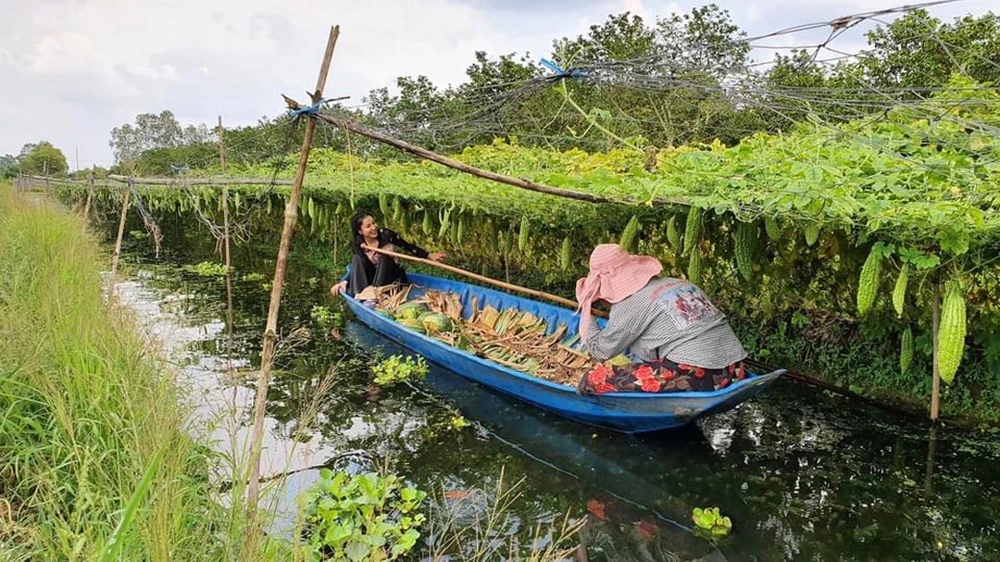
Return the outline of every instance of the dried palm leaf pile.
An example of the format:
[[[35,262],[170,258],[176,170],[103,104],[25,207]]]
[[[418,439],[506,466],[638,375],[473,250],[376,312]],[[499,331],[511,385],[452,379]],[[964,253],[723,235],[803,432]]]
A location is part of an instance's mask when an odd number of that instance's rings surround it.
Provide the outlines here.
[[[458,294],[427,290],[422,296],[409,300],[412,285],[368,288],[356,298],[377,302],[375,308],[381,314],[414,330],[507,367],[557,383],[575,386],[583,375],[597,364],[588,353],[573,349],[578,337],[566,338],[567,329],[563,323],[549,335],[545,321],[528,312],[522,312],[515,308],[500,310],[490,306],[480,309],[476,298],[472,300],[473,315],[464,320],[461,300]]]

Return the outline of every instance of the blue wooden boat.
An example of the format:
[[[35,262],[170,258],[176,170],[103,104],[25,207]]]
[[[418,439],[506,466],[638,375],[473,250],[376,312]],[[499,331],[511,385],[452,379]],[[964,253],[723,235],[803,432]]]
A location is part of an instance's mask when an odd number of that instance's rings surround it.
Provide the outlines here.
[[[345,294],[349,308],[366,325],[433,362],[480,384],[512,396],[541,408],[580,422],[628,433],[642,433],[684,426],[701,417],[729,410],[759,392],[786,371],[779,370],[763,375],[753,374],[720,390],[708,392],[648,393],[640,392],[619,392],[596,395],[579,395],[573,387],[548,381],[501,365],[412,330],[382,315],[355,299]],[[579,318],[571,310],[456,281],[425,275],[407,274],[414,287],[410,294],[412,300],[428,289],[459,294],[463,308],[463,316],[470,318],[473,296],[480,307],[492,306],[499,310],[513,307],[544,319],[550,333],[564,323],[570,334],[575,333]]]

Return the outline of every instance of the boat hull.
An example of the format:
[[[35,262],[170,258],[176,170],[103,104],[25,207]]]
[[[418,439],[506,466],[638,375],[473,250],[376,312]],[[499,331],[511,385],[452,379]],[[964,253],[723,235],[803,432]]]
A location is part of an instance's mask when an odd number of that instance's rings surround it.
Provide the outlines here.
[[[381,315],[350,296],[344,295],[349,307],[359,320],[371,328],[433,362],[463,377],[541,408],[580,422],[628,433],[645,433],[684,426],[703,416],[724,412],[753,396],[779,377],[784,371],[749,377],[718,391],[665,393],[622,392],[580,395],[572,388],[516,371],[411,330]],[[462,297],[465,314],[470,314],[472,297],[476,297],[479,307],[491,305],[500,309],[511,307],[529,311],[545,320],[551,330],[561,323],[573,327],[573,311],[479,287],[425,275],[409,274],[411,282],[419,287],[459,293]]]

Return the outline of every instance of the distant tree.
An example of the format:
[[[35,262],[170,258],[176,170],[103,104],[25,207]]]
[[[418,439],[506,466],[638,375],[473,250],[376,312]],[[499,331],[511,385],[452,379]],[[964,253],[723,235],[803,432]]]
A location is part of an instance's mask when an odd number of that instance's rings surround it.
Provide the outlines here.
[[[828,70],[820,63],[815,61],[811,53],[805,50],[793,49],[789,55],[776,54],[774,64],[764,73],[763,86],[766,93],[761,103],[768,113],[768,119],[772,124],[772,129],[783,129],[792,126],[796,121],[800,120],[811,110],[816,110],[816,100],[822,98],[828,81]]]
[[[101,179],[106,178],[109,173],[110,173],[108,169],[98,166],[92,166],[94,167],[77,170],[69,174],[71,178],[78,180],[85,180],[89,178],[93,175],[96,179]]]
[[[36,143],[26,144],[22,149],[19,159],[20,167],[25,173],[37,174],[62,175],[68,171],[68,164],[64,154],[47,141]]]
[[[719,81],[728,76],[745,72],[750,60],[750,45],[745,40],[747,34],[733,22],[727,10],[720,9],[715,3],[695,8],[688,14],[676,14],[658,21],[657,26],[658,43],[664,58],[675,62],[687,75],[696,72],[704,73]]]
[[[173,175],[176,168],[185,168],[193,169],[214,167],[218,161],[218,149],[214,143],[194,142],[170,148],[153,148],[142,152],[136,161],[135,173],[143,176],[158,175]]]
[[[17,174],[18,161],[17,157],[9,154],[0,156],[0,179],[7,179],[13,177]]]
[[[977,81],[997,85],[1000,81],[1000,16],[991,12],[978,17],[970,16],[955,19],[952,23],[943,23],[925,10],[914,10],[886,25],[878,27],[867,34],[869,48],[857,62],[867,86],[880,89],[893,88],[916,89],[945,86],[953,72],[963,74]],[[913,95],[922,95],[917,91]]]
[[[655,54],[659,49],[655,30],[648,27],[640,16],[627,13],[612,15],[603,24],[590,26],[587,35],[581,35],[574,39],[564,38],[554,41],[553,48],[555,58],[564,66],[579,66],[585,64],[626,60]]]
[[[186,144],[207,142],[213,137],[206,125],[182,127],[170,110],[164,110],[160,114],[144,113],[137,116],[134,124],[126,124],[112,129],[110,143],[117,163],[126,167],[137,162],[140,155],[148,149],[176,148]]]
[[[368,108],[368,119],[372,122],[395,135],[404,137],[433,150],[448,146],[450,138],[449,131],[436,130],[431,124],[439,124],[462,113],[456,106],[455,92],[451,90],[440,90],[425,76],[399,77],[396,81],[396,93],[392,93],[385,87],[371,91],[365,98]]]
[[[651,28],[639,16],[627,14],[612,15],[604,24],[591,26],[587,34],[573,39],[561,39],[554,42],[555,57],[564,65],[615,64],[611,73],[618,75],[612,83],[573,81],[567,84],[579,105],[603,121],[602,125],[620,137],[639,139],[659,147],[720,138],[727,143],[733,143],[762,126],[760,118],[752,109],[737,106],[724,92],[723,81],[746,73],[750,59],[744,32],[733,23],[728,12],[712,5],[693,9],[690,13],[661,19]],[[599,150],[621,145],[601,132],[568,113],[557,123],[573,136],[565,141],[570,145]],[[631,87],[626,72],[643,77],[639,87]],[[589,130],[585,138],[573,131]]]

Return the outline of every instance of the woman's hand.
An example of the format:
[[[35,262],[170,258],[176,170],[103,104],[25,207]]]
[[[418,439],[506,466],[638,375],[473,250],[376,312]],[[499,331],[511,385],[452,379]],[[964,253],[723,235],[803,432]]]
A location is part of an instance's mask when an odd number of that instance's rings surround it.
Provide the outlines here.
[[[437,262],[446,262],[448,255],[444,252],[433,252],[428,255],[428,259]]]
[[[341,281],[333,286],[330,290],[331,296],[339,296],[340,292],[346,289],[347,283],[346,281]]]

